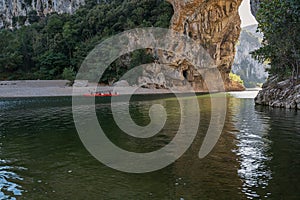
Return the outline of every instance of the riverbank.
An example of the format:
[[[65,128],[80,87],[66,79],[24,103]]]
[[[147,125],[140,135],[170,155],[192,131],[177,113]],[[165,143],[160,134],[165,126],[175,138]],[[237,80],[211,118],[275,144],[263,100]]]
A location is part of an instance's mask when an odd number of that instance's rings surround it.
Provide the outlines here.
[[[263,105],[273,107],[291,109],[296,109],[300,110],[300,81],[291,81],[290,79],[283,81],[278,81],[278,77],[271,77],[263,86],[262,90],[260,91],[255,99],[255,103],[259,105]]]
[[[25,80],[23,81],[0,81],[0,97],[32,97],[53,96],[68,96],[72,95],[72,87],[68,86],[69,81],[63,80]]]
[[[262,88],[246,88],[246,90],[244,91],[231,91],[227,93],[233,97],[241,99],[254,99],[258,94],[261,89]]]
[[[95,83],[91,83],[83,82],[79,83],[74,87],[69,86],[69,81],[63,80],[25,80],[23,81],[0,81],[0,97],[46,97],[65,96],[69,96],[76,95],[80,96],[86,93],[90,93],[92,90],[93,92],[97,85],[97,91],[112,91],[115,87],[105,86],[99,86]],[[173,92],[168,89],[154,89],[140,88],[135,91],[135,94],[168,94]],[[121,94],[130,94],[130,92],[133,87],[118,87],[117,91]]]
[[[84,94],[89,93],[94,90],[97,85],[97,91],[111,91],[116,89],[119,94],[129,94],[134,87],[120,86],[116,88],[112,86],[100,86],[95,83],[82,82],[78,82],[75,87],[69,86],[70,82],[66,80],[24,80],[20,81],[0,81],[0,98],[13,97],[45,97],[66,96],[70,96],[75,95],[80,96]],[[156,89],[142,88],[138,88],[133,94],[167,94],[174,93],[169,89]],[[252,89],[248,89],[242,93],[249,92],[249,98],[254,98],[258,92],[257,87]],[[237,91],[232,92],[228,92],[233,96],[241,94]],[[181,93],[180,92],[184,93],[187,91],[182,88],[175,92]],[[197,91],[197,93],[202,94],[206,94],[206,91]],[[217,92],[216,90],[211,92]]]

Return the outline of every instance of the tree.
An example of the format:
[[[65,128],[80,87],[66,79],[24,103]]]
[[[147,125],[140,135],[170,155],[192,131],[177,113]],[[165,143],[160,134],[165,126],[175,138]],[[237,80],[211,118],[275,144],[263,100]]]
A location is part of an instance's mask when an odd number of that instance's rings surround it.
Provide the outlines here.
[[[75,73],[73,68],[67,67],[69,68],[65,67],[67,68],[64,68],[62,75],[62,78],[68,80],[72,82],[75,80],[76,73]]]
[[[251,53],[253,57],[261,62],[267,62],[271,65],[269,72],[273,75],[278,75],[282,79],[290,77],[295,78],[299,78],[300,70],[300,39],[299,35],[300,29],[300,5],[298,0],[264,0],[261,4],[257,14],[257,19],[259,23],[258,28],[264,35],[263,43],[263,47]]]
[[[46,79],[52,79],[59,78],[62,73],[64,68],[69,66],[69,63],[67,58],[64,54],[50,50],[48,51],[47,51],[42,55],[37,58],[37,66],[39,67],[39,71],[38,74],[41,78]]]
[[[0,47],[1,45],[0,52],[0,71],[5,71],[12,72],[16,70],[22,66],[22,63],[23,57],[20,51],[21,47],[21,44],[17,37],[13,33],[13,32],[6,30],[4,30],[0,32]]]
[[[28,20],[30,24],[34,23],[39,21],[39,16],[38,16],[36,11],[34,10],[30,11],[29,10],[28,16]]]

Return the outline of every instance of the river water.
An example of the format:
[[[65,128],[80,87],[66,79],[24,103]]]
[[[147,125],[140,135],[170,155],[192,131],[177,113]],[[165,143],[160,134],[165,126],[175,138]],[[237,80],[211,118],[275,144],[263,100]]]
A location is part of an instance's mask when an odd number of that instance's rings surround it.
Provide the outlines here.
[[[225,124],[217,144],[209,155],[202,159],[198,159],[198,153],[210,120],[210,98],[206,96],[199,96],[198,100],[201,110],[201,119],[198,134],[194,142],[184,155],[175,162],[164,168],[154,172],[139,174],[133,174],[117,171],[106,166],[95,159],[85,148],[80,140],[74,125],[70,97],[48,98],[6,98],[0,100],[0,199],[173,199],[184,200],[195,199],[300,199],[300,112],[255,106],[252,98],[247,98],[241,94],[234,97],[228,97],[227,102],[228,106]],[[148,111],[151,105],[156,104],[164,105],[168,114],[167,123],[160,133],[148,140],[128,137],[120,131],[113,121],[110,106],[109,99],[98,99],[96,109],[100,123],[111,141],[122,148],[137,152],[150,151],[160,148],[169,143],[176,134],[180,121],[179,103],[173,96],[140,96],[131,100],[130,107],[131,115],[134,121],[141,125],[147,125],[149,121]]]

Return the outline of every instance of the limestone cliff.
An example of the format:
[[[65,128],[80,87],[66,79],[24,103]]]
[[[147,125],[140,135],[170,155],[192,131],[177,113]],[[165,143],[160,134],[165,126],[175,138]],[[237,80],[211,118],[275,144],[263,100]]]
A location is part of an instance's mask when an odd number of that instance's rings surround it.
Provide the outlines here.
[[[36,11],[38,16],[43,16],[53,12],[62,13],[68,13],[72,14],[76,9],[82,5],[86,2],[83,0],[0,0],[0,28],[4,27],[9,28],[13,28],[14,26],[18,26],[18,22],[14,22],[14,18],[22,16],[25,17],[25,24],[29,24],[27,17],[31,11]]]
[[[181,33],[185,34],[194,40],[199,46],[203,46],[209,53],[214,60],[216,65],[221,73],[223,80],[225,80],[225,86],[227,90],[241,90],[245,89],[241,85],[232,82],[229,78],[229,73],[234,62],[235,50],[235,46],[238,40],[241,31],[238,10],[242,0],[167,0],[173,5],[174,11],[174,15],[171,21],[170,28]],[[44,16],[51,12],[64,13],[73,13],[79,6],[84,4],[86,0],[0,0],[0,27],[12,28],[19,25],[13,21],[17,18],[24,15],[25,23],[29,24],[28,19],[28,13],[35,10],[38,16]],[[202,77],[197,74],[191,65],[186,62],[174,62],[169,65],[173,65],[180,74],[181,78],[183,75],[193,87],[198,90],[205,90],[205,85]],[[211,73],[211,79],[215,78],[215,74]]]
[[[237,51],[232,69],[232,72],[240,76],[244,82],[245,87],[255,87],[259,83],[264,83],[268,77],[268,73],[266,71],[267,65],[260,63],[256,60],[251,57],[250,52],[251,52],[261,47],[261,43],[263,36],[261,33],[257,32],[257,25],[252,25],[242,28],[242,30],[237,48]]]
[[[213,0],[209,1],[205,0],[167,0],[173,5],[174,11],[174,15],[171,22],[171,29],[187,35],[195,40],[197,44],[202,45],[210,54],[221,73],[223,78],[225,81],[225,86],[227,90],[242,90],[243,87],[230,81],[229,76],[234,59],[235,53],[235,46],[238,40],[241,30],[240,26],[241,22],[239,17],[238,10],[242,0]],[[187,64],[183,63],[179,68],[183,71],[189,70],[188,74],[193,74],[192,69]],[[191,82],[195,82],[194,85],[202,85],[201,78],[191,77],[189,81]]]
[[[250,0],[251,10],[252,13],[255,17],[259,8],[259,5],[262,0]]]

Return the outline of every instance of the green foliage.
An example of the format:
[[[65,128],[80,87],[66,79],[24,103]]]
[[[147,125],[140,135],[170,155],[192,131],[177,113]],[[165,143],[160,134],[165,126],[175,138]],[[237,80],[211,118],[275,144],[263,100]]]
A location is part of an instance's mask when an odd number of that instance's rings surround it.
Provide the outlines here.
[[[32,24],[29,26],[24,26],[13,31],[4,30],[0,30],[0,72],[7,75],[4,77],[11,77],[17,79],[22,79],[25,74],[31,74],[30,78],[39,79],[54,79],[64,77],[69,77],[71,69],[76,72],[87,55],[98,43],[113,35],[133,28],[142,27],[149,27],[153,26],[167,28],[169,25],[173,12],[172,6],[164,0],[129,0],[125,1],[121,0],[87,0],[86,5],[81,7],[72,15],[55,13],[40,18],[35,11],[28,12],[28,21]],[[118,79],[128,70],[133,66],[147,62],[152,59],[145,51],[140,51],[125,55],[113,63],[105,73],[101,81],[108,83],[109,81]],[[14,18],[15,23],[25,23],[23,18]],[[96,78],[97,72],[90,74]],[[32,0],[26,0],[29,4]],[[127,62],[123,62],[126,57]]]
[[[235,73],[230,72],[229,76],[230,80],[237,82],[243,85],[244,83],[244,82],[239,75],[233,74]]]
[[[34,10],[30,11],[29,10],[28,17],[29,23],[31,23],[31,24],[39,21],[39,18],[36,11]]]
[[[27,5],[31,5],[32,4],[32,0],[24,0],[24,1]]]
[[[252,53],[253,57],[261,62],[268,62],[271,66],[268,72],[273,75],[278,75],[282,79],[290,77],[298,77],[300,72],[300,39],[299,35],[300,29],[300,7],[299,0],[266,0],[261,3],[261,5],[257,15],[257,19],[259,23],[258,29],[264,33],[263,45],[264,46],[257,50]]]
[[[66,80],[70,80],[72,83],[75,79],[76,73],[73,68],[69,67],[70,68],[65,67],[67,68],[64,68],[62,75],[62,78]]]
[[[62,72],[65,66],[68,66],[68,61],[67,57],[63,54],[59,52],[55,52],[51,50],[50,50],[37,57],[37,59],[36,59],[38,64],[39,70],[36,74],[41,78],[44,79],[52,79],[52,77],[60,77],[60,75]]]
[[[11,31],[5,30],[4,30],[0,32],[0,39],[1,37],[0,44],[1,48],[0,49],[0,72],[12,72],[16,70],[20,67],[22,66],[22,61],[23,57],[21,53],[21,44],[20,42]]]

